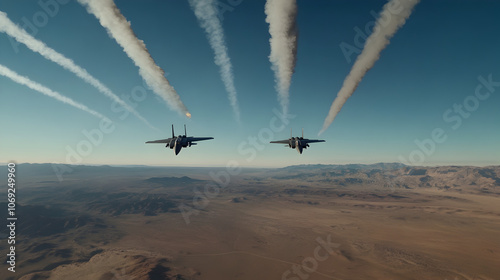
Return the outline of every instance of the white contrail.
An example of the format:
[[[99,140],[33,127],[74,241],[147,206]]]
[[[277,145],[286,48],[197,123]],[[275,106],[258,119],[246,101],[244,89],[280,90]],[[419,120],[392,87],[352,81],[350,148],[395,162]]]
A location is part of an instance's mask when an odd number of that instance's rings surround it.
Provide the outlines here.
[[[371,69],[380,56],[380,52],[390,43],[390,40],[399,28],[404,24],[411,13],[414,7],[420,0],[391,0],[385,4],[379,17],[376,22],[373,32],[366,40],[363,51],[357,58],[350,72],[344,81],[343,85],[333,102],[319,134],[323,133],[333,121],[347,100],[353,93],[363,78],[367,71]]]
[[[285,115],[287,113],[289,104],[289,90],[296,61],[297,47],[297,28],[296,23],[297,9],[296,0],[267,0],[265,7],[266,22],[269,23],[270,43],[271,52],[269,58],[272,64],[272,68],[275,74],[276,88],[278,92],[278,99]]]
[[[76,108],[84,111],[92,115],[105,120],[109,120],[110,119],[97,112],[88,108],[88,107],[68,97],[64,96],[59,93],[52,90],[40,84],[30,80],[29,78],[22,76],[6,67],[0,64],[0,75],[4,76],[11,79],[15,82],[26,86],[45,95],[53,98],[64,103],[72,106]]]
[[[72,60],[57,52],[29,34],[24,30],[14,23],[8,18],[6,13],[0,11],[0,32],[4,32],[33,51],[38,53],[47,59],[53,61],[74,74],[97,89],[102,93],[125,108],[127,110],[133,114],[151,128],[158,130],[157,128],[153,126],[134,109],[122,100],[107,87],[81,67],[75,64]]]
[[[228,54],[221,22],[216,13],[218,13],[215,0],[189,0],[190,5],[199,21],[201,27],[205,29],[211,47],[215,54],[215,64],[220,67],[220,74],[223,82],[228,93],[228,97],[234,113],[236,120],[240,121],[240,112],[237,99],[237,93],[234,84],[234,80],[231,61]]]
[[[100,23],[107,31],[110,37],[114,38],[118,44],[122,47],[124,51],[132,60],[139,69],[139,73],[149,87],[159,96],[174,110],[189,117],[191,116],[175,90],[166,78],[165,73],[154,61],[147,49],[143,41],[138,39],[132,30],[131,25],[121,13],[112,0],[78,0],[79,3],[86,7],[88,12],[92,14],[98,19]]]

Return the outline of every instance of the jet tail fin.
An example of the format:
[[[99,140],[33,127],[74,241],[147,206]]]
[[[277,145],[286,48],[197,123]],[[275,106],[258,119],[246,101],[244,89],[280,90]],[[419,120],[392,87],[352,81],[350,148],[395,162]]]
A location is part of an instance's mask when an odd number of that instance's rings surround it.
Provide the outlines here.
[[[304,138],[304,129],[302,127],[302,138]]]
[[[187,137],[186,125],[184,124],[185,131],[185,135],[183,135]]]
[[[175,137],[174,132],[174,127],[172,123],[172,138],[174,138]]]

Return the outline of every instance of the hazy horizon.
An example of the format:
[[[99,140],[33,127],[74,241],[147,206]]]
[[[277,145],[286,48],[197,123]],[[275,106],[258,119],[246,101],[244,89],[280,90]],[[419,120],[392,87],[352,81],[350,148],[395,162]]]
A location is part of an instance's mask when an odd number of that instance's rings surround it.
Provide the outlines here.
[[[272,169],[277,168],[284,168],[288,167],[306,165],[304,166],[317,165],[326,165],[324,166],[335,165],[341,166],[348,165],[366,165],[389,164],[401,164],[405,166],[412,167],[449,167],[453,166],[468,167],[495,167],[500,166],[500,164],[473,165],[465,164],[440,164],[418,165],[406,165],[399,162],[377,162],[369,163],[355,162],[350,163],[304,163],[292,164],[280,166],[240,166],[238,167],[245,168],[255,169],[264,168]],[[93,166],[97,167],[101,166],[122,167],[178,167],[209,168],[226,168],[225,165],[204,166],[200,165],[151,165],[131,164],[105,164],[107,163],[99,164],[71,164],[52,162],[21,162],[9,161],[15,163],[16,165],[23,164],[53,164],[58,165],[81,166]],[[7,164],[10,162],[0,163],[1,164]]]

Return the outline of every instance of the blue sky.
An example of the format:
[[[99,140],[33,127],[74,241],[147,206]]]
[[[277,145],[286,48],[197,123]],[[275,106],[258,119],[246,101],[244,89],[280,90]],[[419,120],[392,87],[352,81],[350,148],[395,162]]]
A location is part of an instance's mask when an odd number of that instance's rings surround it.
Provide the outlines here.
[[[134,164],[190,166],[223,166],[232,159],[242,166],[280,167],[295,164],[328,164],[394,162],[414,156],[417,165],[455,164],[460,165],[500,165],[500,86],[487,98],[478,102],[479,106],[453,130],[458,113],[449,114],[453,121],[444,120],[442,115],[456,104],[462,104],[473,96],[480,76],[500,82],[500,35],[498,31],[500,3],[496,1],[421,1],[407,22],[396,34],[327,131],[319,137],[327,142],[316,144],[302,154],[282,146],[259,142],[274,116],[273,109],[279,109],[273,74],[268,57],[270,52],[268,25],[265,21],[264,1],[244,0],[234,8],[229,4],[235,1],[218,0],[220,4],[230,6],[230,10],[223,13],[223,25],[229,54],[232,62],[241,113],[241,124],[236,122],[204,31],[186,1],[151,1],[115,1],[139,39],[143,40],[157,64],[168,73],[167,77],[193,116],[190,120],[171,110],[149,89],[143,101],[131,103],[139,113],[165,133],[153,130],[132,115],[122,118],[120,113],[114,112],[109,99],[71,73],[22,45],[15,46],[6,34],[0,32],[0,63],[111,118],[115,127],[113,132],[103,134],[102,143],[92,146],[92,151],[81,157],[81,164]],[[304,127],[306,137],[316,138],[331,105],[355,59],[348,61],[339,46],[343,42],[355,47],[355,26],[361,29],[374,20],[371,10],[378,14],[386,1],[298,0],[298,23],[299,33],[297,62],[290,90],[290,113],[296,116],[282,131],[272,133],[272,140],[288,139],[291,127],[297,136]],[[75,151],[80,142],[87,140],[83,132],[98,129],[100,120],[94,117],[0,76],[1,161],[67,163],[68,148]],[[46,16],[48,22],[36,26],[34,22],[43,10],[37,1],[9,1],[0,2],[0,11],[6,12],[11,20],[26,28],[26,21],[32,23],[36,30],[26,30],[50,47],[70,58],[106,85],[119,96],[131,96],[133,91],[145,88],[137,68],[94,17],[74,1],[59,6],[57,14]],[[160,144],[144,144],[145,141],[169,137],[172,123],[180,134],[184,122],[191,136],[214,136],[215,140],[201,142],[198,146],[185,149],[177,156]],[[427,154],[414,141],[428,139],[435,128],[444,130],[446,141],[434,144],[434,151]],[[249,145],[249,137],[257,137],[258,147]],[[256,156],[248,161],[253,150]]]

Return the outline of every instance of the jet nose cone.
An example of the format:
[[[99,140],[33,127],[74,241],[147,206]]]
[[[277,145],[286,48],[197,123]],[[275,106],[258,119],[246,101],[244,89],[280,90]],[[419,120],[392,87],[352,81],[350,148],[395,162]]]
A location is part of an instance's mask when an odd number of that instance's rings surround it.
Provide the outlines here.
[[[302,154],[303,148],[300,144],[297,146],[297,152],[298,150],[299,154]]]
[[[182,147],[180,144],[178,145],[176,145],[175,148],[175,155],[179,155],[178,154],[180,151]]]

